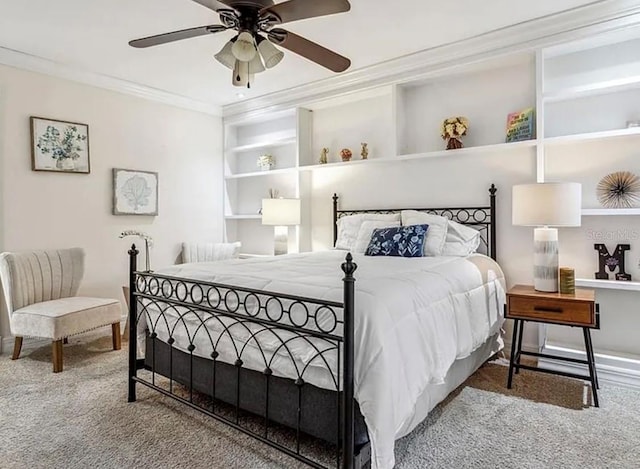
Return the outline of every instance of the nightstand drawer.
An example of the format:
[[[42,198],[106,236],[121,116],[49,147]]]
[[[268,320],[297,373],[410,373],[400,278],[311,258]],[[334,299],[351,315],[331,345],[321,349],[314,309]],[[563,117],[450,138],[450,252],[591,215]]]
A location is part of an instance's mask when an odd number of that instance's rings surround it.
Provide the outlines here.
[[[508,300],[508,317],[513,318],[538,320],[548,322],[555,322],[566,324],[595,327],[596,325],[595,313],[592,302],[576,301],[567,300],[565,301],[559,301],[555,299],[550,299],[530,297],[521,297],[509,295]]]

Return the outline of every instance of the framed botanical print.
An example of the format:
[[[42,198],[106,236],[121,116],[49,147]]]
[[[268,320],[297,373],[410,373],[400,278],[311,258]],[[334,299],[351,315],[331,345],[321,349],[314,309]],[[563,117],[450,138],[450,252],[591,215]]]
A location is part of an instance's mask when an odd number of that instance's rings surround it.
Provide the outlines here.
[[[158,215],[158,172],[153,172],[113,168],[113,215],[143,215],[154,216]]]
[[[89,130],[88,125],[84,124],[30,116],[31,131],[32,169],[36,171],[44,171],[89,174],[90,170],[89,147]]]

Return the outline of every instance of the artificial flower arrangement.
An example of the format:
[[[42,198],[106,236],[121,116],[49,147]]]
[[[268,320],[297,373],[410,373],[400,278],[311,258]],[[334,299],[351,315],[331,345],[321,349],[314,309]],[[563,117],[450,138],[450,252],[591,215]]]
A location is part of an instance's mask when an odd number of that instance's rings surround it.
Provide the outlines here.
[[[345,162],[350,161],[352,157],[352,153],[350,149],[346,148],[344,149],[342,149],[340,153],[342,161]]]
[[[119,238],[124,238],[130,236],[137,236],[143,239],[145,243],[145,252],[146,270],[147,272],[151,271],[150,266],[150,260],[149,253],[150,249],[153,245],[153,241],[152,237],[145,233],[140,231],[134,230],[126,230],[121,232]]]
[[[460,116],[458,117],[452,117],[444,120],[441,126],[441,136],[444,140],[448,140],[447,149],[455,149],[462,148],[463,145],[460,139],[462,136],[466,135],[469,125],[468,118]]]
[[[257,165],[261,170],[266,171],[271,169],[275,164],[275,160],[273,156],[269,154],[259,156],[257,161]]]

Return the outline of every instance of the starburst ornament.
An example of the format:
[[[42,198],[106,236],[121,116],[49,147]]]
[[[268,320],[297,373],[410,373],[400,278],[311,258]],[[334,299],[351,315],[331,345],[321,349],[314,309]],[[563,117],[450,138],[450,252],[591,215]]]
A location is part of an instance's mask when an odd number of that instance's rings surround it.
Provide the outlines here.
[[[600,203],[607,208],[630,208],[636,206],[640,200],[640,178],[636,175],[627,171],[622,171],[609,174],[601,179],[597,186],[597,196]]]

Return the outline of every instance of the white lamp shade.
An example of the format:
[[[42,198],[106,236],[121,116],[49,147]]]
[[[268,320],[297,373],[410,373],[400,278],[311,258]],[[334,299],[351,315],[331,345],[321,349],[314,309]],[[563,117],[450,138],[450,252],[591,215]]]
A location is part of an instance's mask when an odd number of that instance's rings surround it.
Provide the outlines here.
[[[279,63],[284,57],[284,53],[277,48],[268,40],[264,38],[260,37],[258,45],[258,50],[262,57],[266,68],[270,69]]]
[[[580,183],[537,183],[535,184],[526,184],[513,186],[512,199],[512,225],[533,226],[543,226],[576,227],[581,225],[582,191]]]
[[[248,62],[253,59],[257,52],[254,39],[252,34],[246,31],[243,31],[238,35],[236,40],[232,46],[232,53],[239,61]]]
[[[299,225],[301,217],[301,205],[299,199],[262,199],[262,224],[267,225],[280,226]]]
[[[227,42],[223,48],[214,56],[216,60],[222,64],[229,69],[233,70],[235,65],[236,59],[232,52],[232,48],[234,41],[232,40]]]
[[[264,65],[260,54],[256,54],[252,60],[248,63],[248,69],[250,74],[252,75],[256,73],[260,73],[265,71],[266,70]]]

